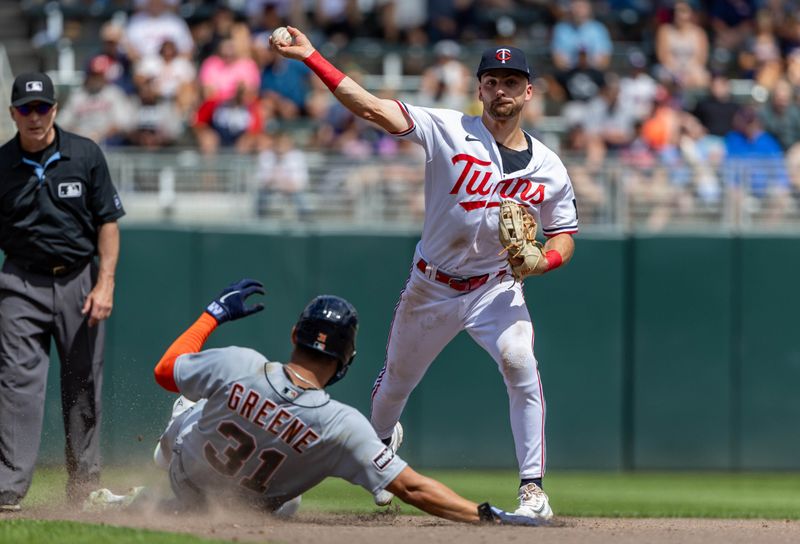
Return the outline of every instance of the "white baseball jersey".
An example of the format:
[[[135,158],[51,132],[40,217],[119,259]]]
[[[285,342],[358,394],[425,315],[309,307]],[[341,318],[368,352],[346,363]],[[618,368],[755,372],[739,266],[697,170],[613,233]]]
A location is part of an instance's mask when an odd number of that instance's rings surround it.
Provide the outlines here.
[[[174,480],[188,480],[190,486],[199,489],[210,499],[215,495],[235,495],[250,498],[254,503],[279,504],[303,493],[329,476],[338,476],[373,493],[385,488],[408,465],[381,443],[367,419],[355,409],[331,399],[324,390],[304,390],[294,385],[287,377],[282,364],[269,362],[259,353],[248,348],[229,347],[180,356],[175,362],[174,379],[181,393],[190,400],[199,401],[193,414],[174,420],[179,429],[168,428],[165,435],[177,437],[171,445],[176,453],[170,468]]]
[[[498,210],[501,199],[512,199],[528,207],[546,236],[578,232],[578,220],[574,194],[566,168],[554,152],[532,137],[532,158],[526,168],[507,174],[503,174],[502,159],[494,138],[478,116],[469,116],[454,110],[417,107],[398,102],[412,120],[411,128],[397,136],[409,139],[423,146],[427,159],[425,183],[425,215],[423,231],[417,250],[427,261],[454,275],[471,276],[494,272],[507,267],[506,256],[502,255],[498,232]]]

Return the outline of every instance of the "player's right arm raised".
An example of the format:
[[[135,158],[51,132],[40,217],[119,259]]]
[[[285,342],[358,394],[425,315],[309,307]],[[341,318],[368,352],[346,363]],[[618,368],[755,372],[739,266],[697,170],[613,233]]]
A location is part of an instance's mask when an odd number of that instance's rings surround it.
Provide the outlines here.
[[[299,30],[290,26],[286,28],[293,39],[293,44],[278,43],[274,38],[270,38],[271,45],[284,57],[304,62],[328,87],[337,99],[356,116],[376,124],[388,132],[393,133],[405,132],[411,126],[411,122],[399,105],[393,100],[378,98],[366,90],[353,80],[338,70],[325,59],[313,46],[306,36]]]

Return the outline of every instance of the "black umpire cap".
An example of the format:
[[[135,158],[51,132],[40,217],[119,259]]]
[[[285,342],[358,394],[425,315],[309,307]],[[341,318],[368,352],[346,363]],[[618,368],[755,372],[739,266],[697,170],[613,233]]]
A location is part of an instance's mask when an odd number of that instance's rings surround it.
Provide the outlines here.
[[[500,46],[488,49],[483,52],[477,72],[478,80],[485,72],[496,69],[507,69],[522,72],[530,82],[533,75],[530,69],[523,51],[518,48],[509,46]]]
[[[56,104],[54,87],[52,81],[46,74],[42,73],[34,72],[19,75],[15,80],[12,87],[11,104],[14,107],[23,105],[31,102],[38,101],[50,104]]]

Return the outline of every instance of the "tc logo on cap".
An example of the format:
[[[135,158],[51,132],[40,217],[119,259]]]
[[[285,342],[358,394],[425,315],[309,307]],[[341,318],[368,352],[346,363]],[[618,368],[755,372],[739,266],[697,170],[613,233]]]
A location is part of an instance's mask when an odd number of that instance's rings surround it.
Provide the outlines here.
[[[25,87],[26,92],[43,92],[43,81],[27,81]]]
[[[495,58],[499,61],[504,64],[511,60],[511,51],[506,48],[501,48],[496,50]]]

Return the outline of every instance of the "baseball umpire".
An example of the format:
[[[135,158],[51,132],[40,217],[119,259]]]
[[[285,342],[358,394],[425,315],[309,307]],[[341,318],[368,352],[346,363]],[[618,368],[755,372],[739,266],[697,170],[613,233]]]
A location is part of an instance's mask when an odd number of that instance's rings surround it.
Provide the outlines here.
[[[156,463],[169,470],[171,487],[183,506],[197,507],[234,501],[271,511],[297,506],[301,494],[329,476],[340,477],[373,493],[386,488],[404,501],[436,516],[466,522],[488,521],[515,525],[538,525],[541,521],[505,512],[486,503],[477,504],[463,498],[439,482],[416,473],[395,452],[396,445],[386,446],[380,441],[366,418],[353,408],[331,399],[324,388],[344,378],[355,356],[358,316],[354,307],[341,297],[326,295],[316,297],[304,308],[291,333],[293,351],[287,364],[272,362],[256,351],[241,347],[201,350],[207,338],[219,324],[254,314],[264,308],[261,304],[246,306],[249,295],[265,293],[260,282],[244,279],[229,285],[206,309],[199,319],[169,347],[155,368],[155,380],[167,390],[181,393],[173,410],[173,416],[155,451]]]
[[[567,170],[557,155],[521,128],[522,111],[533,96],[532,73],[523,51],[506,45],[485,50],[476,71],[479,99],[484,107],[481,116],[470,116],[456,110],[420,107],[398,101],[376,97],[327,61],[296,27],[275,29],[270,42],[281,55],[304,62],[352,114],[378,125],[387,132],[420,145],[425,150],[425,214],[422,235],[411,264],[411,272],[394,313],[384,363],[373,388],[371,421],[379,437],[386,440],[394,431],[410,395],[443,348],[463,329],[494,359],[506,386],[520,479],[518,514],[547,519],[554,515],[542,486],[546,461],[545,432],[545,400],[533,348],[534,332],[521,283],[528,277],[550,273],[570,261],[576,247],[572,235],[578,231],[577,206]],[[548,240],[543,246],[534,239],[538,223]],[[376,494],[376,504],[388,503],[392,495]]]
[[[101,396],[105,320],[112,311],[115,272],[119,251],[119,233],[117,220],[125,214],[101,150],[94,142],[63,130],[54,124],[58,108],[51,79],[43,73],[31,73],[18,76],[13,83],[10,112],[19,132],[0,149],[0,247],[6,256],[0,275],[0,511],[15,511],[29,488],[40,442],[51,337],[55,342],[60,362],[62,410],[66,438],[67,496],[78,500],[99,481]]]

